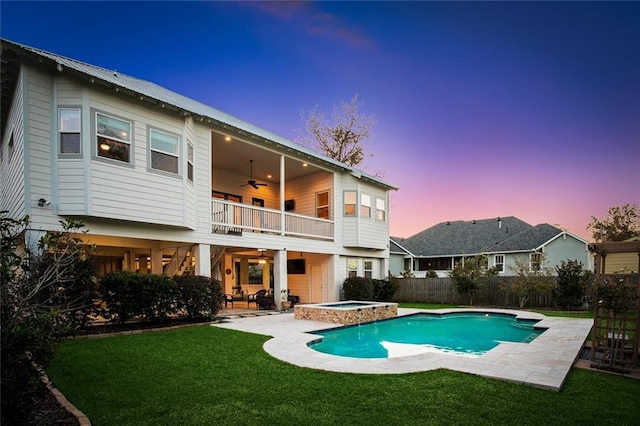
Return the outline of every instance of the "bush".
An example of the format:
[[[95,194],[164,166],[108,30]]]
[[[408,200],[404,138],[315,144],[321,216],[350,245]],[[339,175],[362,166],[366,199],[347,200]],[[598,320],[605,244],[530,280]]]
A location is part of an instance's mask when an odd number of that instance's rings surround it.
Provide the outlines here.
[[[74,332],[79,326],[88,322],[87,315],[93,311],[94,282],[93,247],[86,247],[76,235],[83,232],[81,222],[71,220],[61,221],[62,231],[49,231],[38,241],[37,248],[25,246],[23,237],[29,226],[28,217],[18,220],[6,217],[6,212],[0,212],[0,231],[1,237],[0,258],[1,366],[1,424],[21,424],[32,407],[34,396],[43,389],[34,363],[46,367],[53,355],[61,337]]]
[[[351,277],[344,280],[343,284],[344,296],[346,300],[356,300],[369,301],[374,300],[374,286],[371,279],[360,277]]]
[[[108,274],[102,278],[100,285],[101,298],[106,303],[109,317],[116,316],[119,323],[123,323],[133,317],[142,315],[142,282],[138,279],[139,275],[129,271],[116,271]]]
[[[431,269],[426,272],[426,278],[438,278],[438,275],[436,271]]]
[[[179,292],[178,303],[178,309],[186,311],[189,318],[199,318],[210,319],[216,316],[219,312],[223,297],[222,288],[220,281],[204,276],[187,276],[185,275],[174,278]]]
[[[556,267],[557,275],[557,288],[554,289],[554,297],[558,305],[563,309],[568,309],[581,307],[588,288],[592,282],[594,277],[592,272],[583,269],[583,264],[576,260],[569,260],[567,261],[562,261],[560,265]]]
[[[163,322],[167,320],[168,315],[178,313],[178,306],[177,302],[179,293],[176,283],[172,278],[165,275],[155,274],[145,274],[141,276],[143,295],[143,314],[147,320],[154,322]]]
[[[101,282],[101,289],[102,299],[106,304],[110,316],[116,315],[118,322],[123,323],[136,316],[144,316],[148,321],[165,321],[168,315],[177,312],[177,301],[178,291],[175,281],[170,277],[163,275],[138,274],[128,271],[115,271],[105,276]]]
[[[399,286],[396,279],[392,277],[387,278],[389,279],[384,280],[376,279],[372,279],[373,289],[373,300],[378,301],[390,302],[392,299]]]

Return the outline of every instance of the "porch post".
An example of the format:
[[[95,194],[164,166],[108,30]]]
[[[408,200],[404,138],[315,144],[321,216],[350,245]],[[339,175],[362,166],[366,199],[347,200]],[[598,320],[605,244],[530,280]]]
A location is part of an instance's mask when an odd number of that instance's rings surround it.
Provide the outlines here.
[[[280,197],[280,207],[281,229],[281,235],[285,236],[285,228],[286,224],[284,202],[285,204],[285,159],[284,155],[280,155],[280,187],[279,185],[280,192],[279,199]],[[285,264],[286,267],[286,261]]]
[[[278,310],[282,310],[282,291],[288,289],[287,276],[287,253],[286,248],[282,250],[279,250],[274,253],[273,267],[274,281],[274,300]]]
[[[162,274],[163,272],[162,259],[162,250],[160,249],[156,249],[152,248],[150,253],[151,261],[151,273],[154,274]]]
[[[206,244],[197,244],[194,251],[195,259],[195,274],[210,277],[211,275],[211,263],[210,246]]]

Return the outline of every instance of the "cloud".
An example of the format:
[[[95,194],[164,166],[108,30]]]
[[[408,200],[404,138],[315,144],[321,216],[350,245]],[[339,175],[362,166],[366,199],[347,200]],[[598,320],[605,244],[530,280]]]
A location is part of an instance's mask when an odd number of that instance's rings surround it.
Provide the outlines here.
[[[342,18],[336,15],[326,12],[318,10],[317,3],[297,1],[277,2],[263,1],[265,2],[247,2],[242,4],[253,7],[262,12],[270,15],[282,21],[300,23],[306,33],[312,36],[321,38],[332,39],[345,43],[355,48],[362,49],[370,49],[374,47],[374,41],[357,29],[353,23],[347,22]]]

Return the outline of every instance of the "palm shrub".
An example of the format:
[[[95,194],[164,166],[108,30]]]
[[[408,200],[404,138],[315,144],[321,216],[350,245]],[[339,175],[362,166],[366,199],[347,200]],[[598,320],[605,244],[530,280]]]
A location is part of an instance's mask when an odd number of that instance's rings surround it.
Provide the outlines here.
[[[179,310],[184,310],[190,318],[199,318],[210,319],[216,316],[219,312],[222,301],[222,286],[219,280],[204,276],[194,276],[184,275],[173,278],[176,283],[179,295],[177,301],[177,306]]]
[[[88,322],[88,316],[94,309],[95,269],[93,262],[94,248],[83,245],[77,235],[83,232],[81,222],[69,220],[60,222],[63,231],[49,231],[38,242],[36,247],[24,246],[23,237],[29,225],[28,217],[18,220],[5,216],[6,212],[0,212],[0,262],[1,362],[1,424],[20,424],[31,409],[33,397],[42,390],[38,372],[34,367],[34,363],[46,367],[52,358],[59,342],[63,336],[74,333],[80,325]]]
[[[374,285],[371,279],[362,277],[349,277],[344,280],[343,284],[344,296],[346,300],[358,300],[369,301],[374,300]]]

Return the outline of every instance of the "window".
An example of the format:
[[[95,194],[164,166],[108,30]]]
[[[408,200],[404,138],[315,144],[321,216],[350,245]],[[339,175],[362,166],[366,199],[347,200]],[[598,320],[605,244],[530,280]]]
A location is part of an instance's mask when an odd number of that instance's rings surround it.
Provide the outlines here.
[[[541,267],[542,259],[542,253],[536,252],[530,254],[530,270],[533,271],[540,271]]]
[[[329,196],[329,191],[325,191],[316,193],[316,217],[326,219],[330,219]]]
[[[495,255],[494,258],[494,264],[496,271],[503,272],[504,270],[504,255]]]
[[[344,216],[356,216],[356,191],[344,191]]]
[[[386,217],[385,204],[385,200],[383,199],[376,199],[376,219],[381,221],[385,221]]]
[[[357,259],[353,259],[351,258],[347,260],[347,267],[348,277],[351,278],[357,277],[358,262]]]
[[[131,137],[131,123],[127,121],[122,120],[99,113],[96,114],[97,156],[130,163]]]
[[[59,108],[58,113],[59,150],[59,154],[81,154],[81,135],[80,131],[81,121],[81,115],[80,108]]]
[[[149,134],[150,138],[151,160],[151,168],[168,172],[178,174],[179,154],[178,156],[179,141],[178,137],[162,132],[156,130],[150,129]]]
[[[361,194],[361,202],[360,215],[361,217],[370,218],[371,216],[371,198],[370,196],[365,194]]]
[[[371,260],[364,260],[364,277],[367,278],[371,279],[373,274],[373,261]]]
[[[212,190],[212,198],[222,199],[228,201],[239,203],[242,203],[242,197],[238,195],[230,194]]]
[[[188,142],[187,153],[187,177],[190,182],[193,182],[194,168],[194,149],[192,144],[189,140]]]

